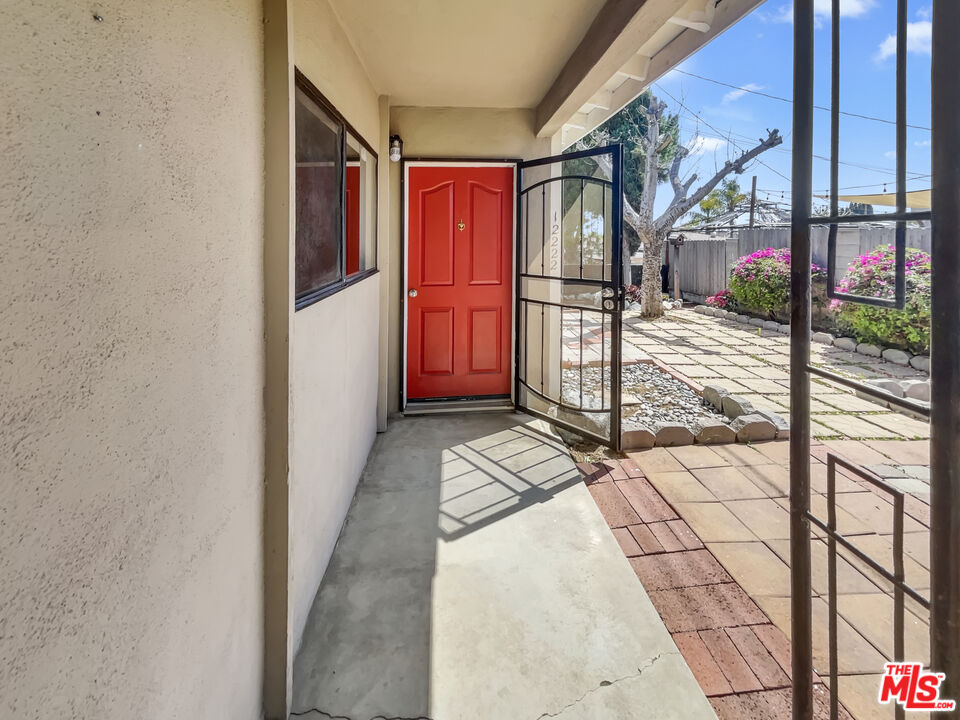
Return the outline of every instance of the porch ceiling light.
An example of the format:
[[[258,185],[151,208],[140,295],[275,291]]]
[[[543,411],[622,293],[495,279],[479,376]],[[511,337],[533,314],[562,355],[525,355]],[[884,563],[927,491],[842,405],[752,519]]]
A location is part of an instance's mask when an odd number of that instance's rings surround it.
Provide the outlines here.
[[[401,158],[402,144],[402,140],[399,135],[391,135],[389,141],[389,158],[391,162],[399,162]]]

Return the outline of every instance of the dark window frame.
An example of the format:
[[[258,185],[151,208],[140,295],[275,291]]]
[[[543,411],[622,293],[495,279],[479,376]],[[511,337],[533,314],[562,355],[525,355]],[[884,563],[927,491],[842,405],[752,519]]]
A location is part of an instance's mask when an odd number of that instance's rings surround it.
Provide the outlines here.
[[[379,188],[378,184],[379,162],[378,154],[366,140],[300,70],[294,67],[295,86],[322,109],[333,121],[341,126],[341,155],[343,166],[339,175],[341,215],[340,240],[340,278],[317,288],[306,291],[294,299],[294,310],[299,311],[346,288],[378,273],[378,260]],[[346,275],[346,176],[347,138],[348,134],[353,138],[371,155],[377,164],[377,171],[374,176],[373,188],[374,198],[373,207],[372,238],[372,265],[349,276]]]

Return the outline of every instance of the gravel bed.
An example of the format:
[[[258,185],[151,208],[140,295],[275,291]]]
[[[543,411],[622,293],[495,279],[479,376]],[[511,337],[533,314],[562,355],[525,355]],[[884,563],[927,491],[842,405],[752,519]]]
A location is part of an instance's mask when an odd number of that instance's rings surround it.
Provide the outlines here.
[[[691,425],[698,420],[727,421],[723,414],[716,412],[711,406],[704,406],[700,397],[692,388],[649,363],[637,363],[623,366],[621,372],[624,426],[664,423]],[[600,367],[584,367],[583,372],[583,408],[600,408]],[[562,390],[564,401],[573,405],[580,405],[580,369],[565,369],[563,373]],[[603,375],[609,389],[609,367]],[[635,396],[640,401],[640,405],[632,404]]]
[[[690,425],[699,420],[718,420],[726,422],[726,418],[711,407],[703,405],[700,396],[685,383],[675,379],[652,364],[640,363],[622,367],[622,379],[624,403],[630,402],[626,395],[634,395],[641,401],[641,405],[625,405],[623,415],[625,424],[635,423],[649,426],[654,423],[676,423]]]
[[[601,367],[585,366],[582,370],[582,406],[580,392],[581,370],[568,368],[563,370],[561,391],[564,402],[573,406],[581,406],[586,409],[598,409],[602,408],[600,397]],[[610,376],[610,366],[603,366],[603,378],[607,407],[609,402]]]

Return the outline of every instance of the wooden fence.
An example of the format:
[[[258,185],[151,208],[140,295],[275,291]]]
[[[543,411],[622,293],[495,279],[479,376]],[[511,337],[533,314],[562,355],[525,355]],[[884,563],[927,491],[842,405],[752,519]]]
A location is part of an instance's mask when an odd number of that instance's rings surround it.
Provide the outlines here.
[[[675,271],[679,271],[679,282],[682,293],[707,297],[727,288],[730,271],[739,257],[767,247],[780,248],[789,247],[789,228],[745,228],[731,231],[731,237],[690,237],[690,233],[685,233],[686,241],[679,249],[679,261],[675,247],[668,248],[670,270],[667,277],[673,294]],[[839,281],[845,269],[857,256],[868,252],[881,245],[894,243],[895,228],[891,227],[861,227],[839,228],[836,255]],[[811,238],[813,262],[827,268],[827,227],[814,225],[811,229]],[[907,228],[907,247],[930,251],[930,230],[926,228]]]

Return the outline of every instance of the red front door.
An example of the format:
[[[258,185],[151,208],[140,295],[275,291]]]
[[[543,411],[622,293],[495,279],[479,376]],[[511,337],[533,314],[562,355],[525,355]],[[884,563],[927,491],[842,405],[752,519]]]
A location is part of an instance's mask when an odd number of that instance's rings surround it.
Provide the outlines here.
[[[409,168],[408,186],[407,309],[407,398],[414,399],[508,395],[510,391],[511,290],[514,168],[497,166],[477,167],[420,166]]]

